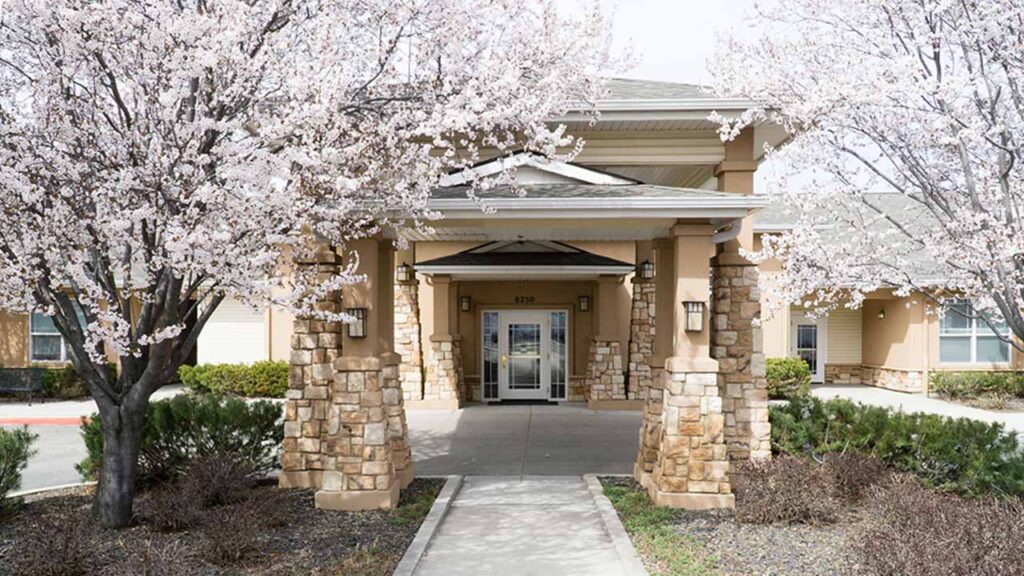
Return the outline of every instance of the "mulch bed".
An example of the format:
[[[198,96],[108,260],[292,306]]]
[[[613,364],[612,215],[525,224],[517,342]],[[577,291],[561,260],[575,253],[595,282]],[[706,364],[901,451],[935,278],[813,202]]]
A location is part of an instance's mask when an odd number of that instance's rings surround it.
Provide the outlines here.
[[[25,559],[33,549],[88,551],[83,572],[72,570],[52,573],[110,575],[139,574],[162,575],[242,575],[355,574],[353,558],[370,555],[374,558],[374,571],[365,574],[390,573],[412,540],[422,520],[421,513],[411,512],[411,508],[424,509],[424,499],[432,501],[443,484],[443,479],[416,479],[403,493],[397,510],[352,513],[319,510],[314,508],[314,493],[310,490],[283,490],[269,484],[251,488],[250,502],[273,502],[253,522],[257,524],[255,549],[237,561],[211,560],[209,534],[223,526],[241,504],[230,504],[205,510],[198,526],[181,532],[159,532],[149,525],[150,494],[141,494],[136,503],[137,525],[123,530],[105,530],[93,523],[90,514],[92,498],[88,490],[70,491],[51,497],[30,500],[12,517],[0,519],[0,576],[40,573],[39,568],[26,565]],[[44,547],[39,544],[40,534],[49,541]]]
[[[855,553],[848,539],[854,527],[860,520],[855,509],[848,511],[844,518],[832,525],[769,525],[737,523],[731,510],[699,511],[674,510],[672,524],[675,529],[691,537],[704,546],[708,555],[714,558],[719,573],[726,575],[768,574],[775,575],[851,575],[860,573]],[[630,477],[602,477],[601,481],[606,485],[616,485],[639,491],[643,489]]]

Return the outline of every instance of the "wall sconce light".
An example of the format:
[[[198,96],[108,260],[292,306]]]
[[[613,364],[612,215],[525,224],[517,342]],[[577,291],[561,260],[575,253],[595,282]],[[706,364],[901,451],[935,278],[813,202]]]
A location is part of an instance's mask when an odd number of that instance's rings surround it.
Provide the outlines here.
[[[362,338],[366,337],[366,322],[367,308],[347,308],[345,313],[353,317],[353,321],[347,325],[348,338]]]
[[[589,311],[590,307],[590,296],[579,296],[578,301],[578,306],[580,311],[584,312]]]
[[[464,312],[469,312],[471,309],[471,296],[461,296],[460,299],[460,310]]]
[[[412,268],[408,263],[403,263],[396,268],[396,280],[399,282],[409,282],[412,277]]]
[[[703,326],[705,303],[700,301],[683,301],[685,317],[685,331],[690,332],[699,332],[703,331]]]
[[[880,320],[884,320],[886,315],[885,311],[884,309],[880,309],[877,315],[878,319]]]
[[[650,261],[646,260],[638,266],[638,270],[640,278],[645,280],[649,280],[654,278],[655,273],[655,269],[653,264]]]

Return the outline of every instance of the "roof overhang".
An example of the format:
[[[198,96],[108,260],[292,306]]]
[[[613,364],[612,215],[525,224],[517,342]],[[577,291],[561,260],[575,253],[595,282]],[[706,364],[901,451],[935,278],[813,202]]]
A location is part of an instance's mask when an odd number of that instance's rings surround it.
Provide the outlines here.
[[[415,270],[428,276],[439,275],[449,275],[458,280],[504,280],[519,279],[542,280],[583,280],[596,278],[602,276],[621,276],[631,273],[634,269],[633,265],[610,266],[452,266],[416,265]]]
[[[480,202],[469,198],[457,198],[431,199],[428,204],[429,208],[442,213],[448,219],[510,219],[523,218],[546,219],[571,218],[575,219],[674,218],[741,218],[767,205],[768,199],[752,195],[745,196],[738,195],[729,197],[715,196],[693,198],[647,197],[591,198],[582,197],[564,198],[532,198],[528,196],[520,198],[485,199]]]

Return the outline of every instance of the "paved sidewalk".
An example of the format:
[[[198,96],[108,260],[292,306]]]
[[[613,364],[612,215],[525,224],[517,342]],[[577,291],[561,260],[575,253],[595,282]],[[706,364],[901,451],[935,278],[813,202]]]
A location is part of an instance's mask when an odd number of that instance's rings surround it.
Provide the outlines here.
[[[908,412],[923,412],[952,417],[964,417],[991,423],[996,422],[1003,424],[1006,428],[1014,430],[1020,435],[1024,435],[1024,412],[1003,412],[979,409],[917,394],[902,393],[869,386],[836,386],[826,385],[812,387],[813,395],[822,399],[843,398],[865,404],[891,408]]]
[[[588,487],[580,476],[521,477],[517,476],[471,476],[466,478],[414,572],[418,576],[556,576],[621,576],[644,573],[636,558],[622,558]]]
[[[81,400],[51,401],[20,402],[0,403],[0,425],[59,425],[78,426],[82,417],[88,416],[98,411],[96,404],[91,398]],[[151,402],[180,394],[184,390],[182,385],[176,384],[162,387],[151,396]]]

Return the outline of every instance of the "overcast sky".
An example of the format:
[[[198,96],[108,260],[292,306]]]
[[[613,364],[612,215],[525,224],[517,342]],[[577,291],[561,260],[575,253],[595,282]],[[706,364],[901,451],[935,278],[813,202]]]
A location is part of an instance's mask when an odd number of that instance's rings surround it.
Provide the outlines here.
[[[742,24],[743,16],[751,11],[754,0],[599,0],[605,11],[613,12],[613,30],[615,45],[619,48],[631,45],[637,58],[636,67],[620,76],[643,79],[693,83],[710,83],[707,63],[713,53],[716,34]],[[579,5],[581,0],[558,0],[561,4],[572,9]]]

